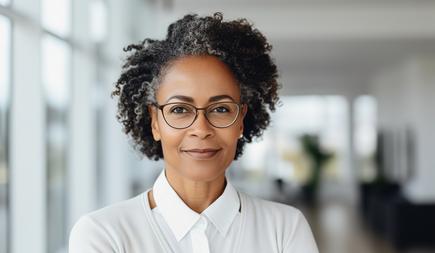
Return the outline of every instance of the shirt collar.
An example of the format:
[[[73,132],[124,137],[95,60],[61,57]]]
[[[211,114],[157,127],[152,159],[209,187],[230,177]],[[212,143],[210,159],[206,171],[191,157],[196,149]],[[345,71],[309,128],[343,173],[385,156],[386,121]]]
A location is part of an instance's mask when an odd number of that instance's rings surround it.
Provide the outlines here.
[[[224,238],[225,237],[240,208],[240,202],[239,197],[236,190],[230,182],[226,179],[226,186],[224,191],[221,196],[217,199],[203,212],[211,221]]]
[[[189,208],[170,185],[165,175],[165,170],[163,170],[155,182],[153,188],[153,194],[157,208],[156,210],[160,213],[174,234],[177,241],[180,241],[200,219],[201,215]],[[224,191],[221,196],[210,205],[202,214],[206,215],[221,234],[225,237],[232,223],[240,208],[240,202],[236,189],[227,181],[227,183]]]

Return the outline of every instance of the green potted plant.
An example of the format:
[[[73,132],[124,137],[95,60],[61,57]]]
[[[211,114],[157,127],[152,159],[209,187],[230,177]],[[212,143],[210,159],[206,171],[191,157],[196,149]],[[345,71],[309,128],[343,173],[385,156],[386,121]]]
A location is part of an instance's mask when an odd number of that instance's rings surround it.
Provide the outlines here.
[[[307,156],[311,163],[311,172],[309,177],[306,183],[302,187],[302,192],[304,200],[308,205],[315,205],[319,186],[321,178],[321,171],[327,161],[335,155],[333,153],[323,150],[319,142],[319,136],[312,134],[303,134],[300,139],[302,145],[302,149]]]

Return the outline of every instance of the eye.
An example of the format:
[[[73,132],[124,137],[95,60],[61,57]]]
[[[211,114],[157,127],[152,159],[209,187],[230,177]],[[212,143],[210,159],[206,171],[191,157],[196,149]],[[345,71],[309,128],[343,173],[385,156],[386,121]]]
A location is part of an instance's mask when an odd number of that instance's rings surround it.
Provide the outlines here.
[[[217,106],[213,108],[212,108],[210,112],[223,113],[227,113],[231,111],[229,107],[228,109],[228,107],[223,105],[218,105],[220,106]]]
[[[169,111],[171,113],[176,114],[191,113],[192,111],[192,109],[187,106],[181,105],[176,105],[172,107],[171,107]]]

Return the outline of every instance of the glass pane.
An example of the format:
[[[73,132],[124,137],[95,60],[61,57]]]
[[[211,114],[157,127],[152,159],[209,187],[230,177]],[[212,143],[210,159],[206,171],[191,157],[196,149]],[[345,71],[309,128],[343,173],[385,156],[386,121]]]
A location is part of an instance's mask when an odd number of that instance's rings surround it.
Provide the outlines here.
[[[354,133],[354,146],[357,164],[359,168],[360,177],[363,182],[368,182],[373,181],[376,177],[375,155],[377,142],[377,103],[376,98],[369,96],[360,96],[355,100],[354,109],[355,110],[354,117],[355,130]]]
[[[0,5],[9,5],[10,4],[10,0],[0,0]]]
[[[9,20],[1,15],[0,18],[0,252],[7,252],[8,244],[8,230],[9,226],[8,221],[9,210],[8,201],[8,159],[8,119],[10,88],[10,54],[11,46],[10,42],[11,36],[11,29]]]
[[[41,0],[41,11],[42,23],[45,28],[50,31],[59,35],[64,36],[69,36],[71,29],[71,0]]]
[[[345,98],[340,96],[300,96],[296,97],[281,97],[282,104],[272,116],[271,125],[265,132],[260,141],[247,145],[241,160],[242,169],[238,172],[246,174],[237,176],[251,182],[252,187],[246,182],[239,186],[253,194],[268,198],[271,197],[263,195],[268,191],[274,193],[274,188],[270,187],[270,183],[277,179],[283,187],[307,187],[312,185],[319,187],[316,183],[318,175],[326,182],[345,182],[349,173],[348,158],[348,104]],[[320,162],[316,159],[319,151],[326,158]],[[261,192],[257,192],[258,185],[266,185]],[[282,193],[277,183],[277,192],[274,198]],[[278,198],[273,200],[282,201]]]
[[[304,181],[311,175],[312,171],[302,164],[304,159],[309,155],[304,150],[302,137],[306,135],[317,136],[319,148],[325,153],[334,154],[334,156],[325,163],[324,176],[337,179],[343,176],[345,164],[345,153],[347,146],[347,120],[348,106],[345,99],[339,96],[304,96],[300,97],[283,97],[283,106],[273,115],[278,135],[277,139],[278,149],[282,156],[290,165],[286,171],[292,171],[293,178],[297,181]]]
[[[106,3],[102,0],[91,0],[90,5],[90,9],[91,35],[92,39],[95,43],[99,43],[103,41],[105,39],[107,32],[107,7]]]
[[[67,122],[68,112],[70,77],[70,66],[71,50],[67,43],[47,35],[42,39],[42,76],[45,89],[45,95],[47,102],[46,113],[47,111],[47,130],[46,134],[47,138],[47,201],[48,205],[47,209],[48,225],[48,253],[65,252],[67,234],[66,219],[66,204],[67,190],[66,186],[68,131]]]
[[[47,35],[43,37],[42,44],[42,76],[45,89],[46,97],[48,104],[54,108],[60,108],[64,109],[68,105],[69,88],[68,84],[70,80],[69,74],[70,72],[70,47],[67,43],[52,36]]]

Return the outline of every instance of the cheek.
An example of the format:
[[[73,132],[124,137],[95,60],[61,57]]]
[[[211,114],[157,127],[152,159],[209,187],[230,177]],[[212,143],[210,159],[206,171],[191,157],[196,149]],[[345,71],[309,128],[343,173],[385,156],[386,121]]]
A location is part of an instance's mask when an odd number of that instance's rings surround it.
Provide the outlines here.
[[[230,131],[225,131],[221,133],[221,135],[220,139],[225,142],[225,143],[227,147],[235,150],[237,145],[238,139],[240,136],[240,134],[238,130],[237,129],[239,128],[236,128],[232,129],[227,129]]]
[[[161,121],[159,119],[159,129],[161,137],[162,148],[164,152],[169,150],[173,151],[174,147],[178,147],[180,144],[182,140],[183,136],[182,131],[174,129],[170,127],[165,123],[167,122]]]

